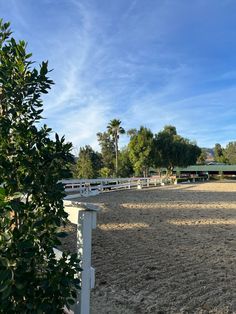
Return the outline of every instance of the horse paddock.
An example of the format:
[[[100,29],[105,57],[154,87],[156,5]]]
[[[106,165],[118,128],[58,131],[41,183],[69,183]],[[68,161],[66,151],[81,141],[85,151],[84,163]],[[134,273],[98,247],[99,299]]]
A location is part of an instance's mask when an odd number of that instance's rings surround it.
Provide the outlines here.
[[[98,214],[97,229],[93,231],[93,242],[92,263],[96,270],[96,286],[91,295],[91,314],[104,314],[193,313],[236,313],[236,182],[208,182],[207,183],[174,185],[138,190],[127,190],[105,193],[79,200],[99,204],[103,208]],[[73,250],[76,242],[74,228],[70,226],[71,234],[64,246]]]

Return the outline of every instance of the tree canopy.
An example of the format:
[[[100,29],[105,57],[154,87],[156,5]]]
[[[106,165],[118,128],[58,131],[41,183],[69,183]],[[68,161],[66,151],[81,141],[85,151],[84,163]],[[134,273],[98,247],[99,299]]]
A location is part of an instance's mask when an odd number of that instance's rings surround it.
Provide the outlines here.
[[[223,154],[224,158],[223,160],[230,164],[236,164],[236,142],[234,141],[230,142],[229,142],[226,146]]]
[[[177,134],[176,128],[173,126],[165,126],[163,131],[159,132],[155,137],[155,149],[156,153],[155,162],[157,166],[162,167],[166,167],[170,173],[172,172],[174,167],[177,166],[182,167],[190,165],[196,163],[197,159],[201,153],[201,149],[197,145],[192,143],[187,139],[184,138]]]
[[[102,163],[100,163],[100,169],[99,173],[101,177],[110,176],[118,176],[125,177],[134,175],[149,175],[149,167],[167,168],[170,173],[175,166],[187,166],[191,164],[195,164],[197,160],[203,162],[204,162],[206,156],[201,154],[201,150],[196,143],[177,134],[175,126],[169,125],[165,126],[164,129],[154,136],[151,130],[143,126],[141,126],[138,130],[134,128],[126,131],[130,138],[128,145],[120,151],[118,149],[118,144],[119,134],[123,134],[124,130],[121,126],[121,121],[113,118],[107,126],[107,132],[101,132],[97,133],[98,142],[101,148],[101,153]],[[90,174],[88,170],[86,178],[91,176],[93,166],[91,162],[90,157],[86,157],[81,165],[86,169],[90,169]]]
[[[97,135],[98,141],[101,148],[101,152],[102,158],[103,167],[110,169],[111,173],[114,173],[115,166],[114,168],[115,162],[114,164],[115,158],[115,147],[114,143],[107,132],[98,132]]]
[[[119,166],[118,173],[120,177],[129,177],[133,175],[134,173],[133,166],[131,160],[130,161],[129,151],[128,147],[125,147],[120,151],[119,156]]]
[[[76,168],[76,177],[81,178],[86,178],[90,179],[93,178],[97,178],[99,175],[99,170],[101,169],[102,165],[102,159],[101,154],[98,153],[93,150],[91,146],[87,145],[85,147],[81,147],[79,153]]]
[[[214,149],[214,157],[215,161],[222,163],[226,162],[225,149],[220,145],[222,144],[216,143]]]
[[[205,164],[205,163],[207,159],[207,154],[206,150],[202,149],[201,148],[201,153],[198,158],[197,161],[198,164]]]
[[[129,151],[129,156],[133,166],[136,175],[138,175],[142,174],[145,176],[149,175],[148,174],[149,167],[153,165],[154,161],[154,141],[153,134],[150,129],[147,128],[143,126],[141,126],[139,130],[133,131],[128,145]]]

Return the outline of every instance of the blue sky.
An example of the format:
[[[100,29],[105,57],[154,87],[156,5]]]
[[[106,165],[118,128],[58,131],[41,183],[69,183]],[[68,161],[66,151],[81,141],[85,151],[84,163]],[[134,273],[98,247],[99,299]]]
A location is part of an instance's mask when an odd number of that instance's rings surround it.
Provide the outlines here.
[[[213,147],[215,143],[225,144],[236,139],[236,0],[71,0],[0,0],[0,17],[9,22],[16,38],[28,41],[28,48],[37,64],[44,60],[49,60],[49,67],[53,70],[50,77],[56,82],[51,91],[44,99],[44,116],[47,124],[61,135],[65,134],[67,140],[72,141],[76,151],[81,146],[88,144],[97,149],[96,133],[105,130],[108,122],[114,118],[120,118],[125,129],[137,128],[141,125],[148,127],[156,134],[167,124],[173,124],[182,136],[195,140],[202,147]],[[127,144],[128,138],[124,135],[121,140],[121,146]]]

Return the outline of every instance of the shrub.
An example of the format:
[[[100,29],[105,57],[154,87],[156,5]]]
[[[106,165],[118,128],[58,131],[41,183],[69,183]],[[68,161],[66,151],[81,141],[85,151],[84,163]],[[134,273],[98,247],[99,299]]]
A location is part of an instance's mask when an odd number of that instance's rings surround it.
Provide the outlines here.
[[[9,24],[0,20],[0,182],[2,186],[0,193],[0,313],[62,313],[63,306],[74,303],[80,283],[76,275],[80,268],[79,261],[76,256],[66,253],[57,261],[52,247],[60,244],[59,238],[66,235],[58,232],[58,227],[66,223],[67,215],[63,208],[63,185],[57,182],[63,178],[70,176],[68,164],[73,161],[70,151],[72,145],[56,134],[55,140],[51,140],[51,129],[44,125],[37,129],[36,124],[42,119],[42,94],[47,93],[53,83],[48,77],[48,62],[42,62],[39,70],[32,67],[31,54],[26,53],[26,43],[22,41],[17,42],[11,35]]]

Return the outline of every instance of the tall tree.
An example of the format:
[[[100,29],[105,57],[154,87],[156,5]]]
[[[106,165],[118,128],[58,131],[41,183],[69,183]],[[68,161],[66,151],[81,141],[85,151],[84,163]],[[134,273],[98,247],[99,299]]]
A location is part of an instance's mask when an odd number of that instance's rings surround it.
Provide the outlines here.
[[[233,142],[229,142],[226,146],[224,152],[225,160],[230,164],[236,164],[236,143],[234,140]]]
[[[216,143],[214,149],[214,160],[218,162],[226,162],[225,153],[225,149],[220,145],[222,144]]]
[[[122,127],[121,126],[121,121],[117,119],[114,119],[110,121],[107,127],[108,134],[110,134],[114,143],[115,149],[115,169],[116,177],[118,174],[118,142],[120,134],[124,134],[125,132],[124,128]]]
[[[103,167],[108,168],[110,171],[110,173],[114,173],[114,168],[115,152],[115,148],[114,143],[107,132],[98,132],[97,135],[98,141],[101,148],[101,152],[102,158]]]
[[[91,146],[87,145],[85,147],[81,147],[79,153],[76,168],[76,174],[75,172],[76,177],[89,179],[98,177],[99,173],[100,168],[101,169],[102,165],[101,154],[98,153],[93,150]]]
[[[153,134],[149,128],[148,130],[145,126],[144,128],[142,125],[138,131],[133,130],[128,146],[129,150],[129,156],[133,166],[136,175],[140,175],[141,173],[145,176],[149,175],[148,174],[149,167],[153,165],[154,158],[154,147]]]
[[[198,158],[201,153],[201,149],[195,144],[177,134],[176,128],[173,126],[165,126],[163,131],[159,132],[155,137],[155,145],[156,155],[155,160],[156,166],[163,167],[167,167],[168,173],[172,173],[174,166],[187,166],[191,164],[195,164]]]
[[[201,148],[201,153],[197,160],[198,165],[199,164],[203,164],[202,165],[206,163],[207,158],[207,154],[206,150],[202,149]]]
[[[128,147],[124,147],[119,153],[119,157],[118,155],[119,161],[119,167],[118,172],[119,176],[124,178],[132,176],[134,173],[134,172],[133,168],[132,163],[129,156],[129,151]]]
[[[75,278],[80,266],[76,256],[65,252],[58,261],[52,248],[61,243],[57,238],[63,234],[58,234],[58,227],[66,223],[68,215],[64,212],[63,204],[64,190],[62,184],[57,182],[63,178],[69,177],[68,164],[74,160],[71,154],[71,143],[66,143],[64,137],[60,139],[56,133],[54,141],[50,135],[51,129],[45,125],[40,125],[42,110],[42,95],[48,92],[53,83],[48,77],[48,62],[43,62],[39,69],[33,67],[33,63],[30,59],[31,55],[26,50],[26,43],[22,41],[17,42],[11,35],[8,22],[4,24],[0,19],[0,153],[0,239],[0,313],[63,313],[64,305],[71,305],[76,297],[79,280]]]

